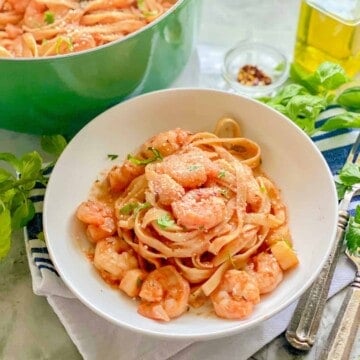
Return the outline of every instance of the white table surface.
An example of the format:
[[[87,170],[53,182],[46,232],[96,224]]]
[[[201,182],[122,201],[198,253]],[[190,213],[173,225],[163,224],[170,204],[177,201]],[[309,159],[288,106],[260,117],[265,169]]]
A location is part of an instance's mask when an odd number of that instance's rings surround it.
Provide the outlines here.
[[[81,357],[45,298],[33,295],[31,281],[23,241],[22,232],[18,231],[13,238],[13,246],[10,256],[4,261],[0,262],[0,359],[8,360],[69,359],[80,359]],[[203,0],[203,14],[199,34],[199,50],[190,61],[199,61],[203,74],[184,73],[177,83],[184,85],[194,85],[221,87],[221,79],[216,72],[220,68],[221,50],[231,47],[243,38],[250,36],[258,40],[277,46],[291,59],[299,7],[299,0]],[[258,360],[273,360],[298,359],[317,360],[320,347],[325,341],[345,293],[343,290],[328,302],[322,322],[318,342],[310,353],[301,355],[290,352],[283,337],[281,335],[250,358]],[[19,155],[32,150],[40,150],[38,136],[21,134],[0,130],[0,151],[12,152]],[[356,337],[350,360],[360,360],[360,337]],[[204,49],[214,49],[212,56],[205,58],[200,57]],[[126,354],[120,358],[126,360]]]

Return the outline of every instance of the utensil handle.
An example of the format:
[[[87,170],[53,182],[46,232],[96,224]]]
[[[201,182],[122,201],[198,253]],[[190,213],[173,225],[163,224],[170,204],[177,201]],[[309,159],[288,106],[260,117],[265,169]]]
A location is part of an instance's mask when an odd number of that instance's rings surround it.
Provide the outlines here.
[[[337,261],[342,249],[343,238],[348,221],[349,215],[347,211],[341,210],[339,213],[337,228],[336,238],[330,254],[322,270],[317,278],[311,286],[300,298],[296,308],[288,326],[285,336],[290,345],[295,348],[301,350],[310,350],[314,343],[320,324],[321,319],[326,302],[330,285],[336,265]]]
[[[346,360],[350,359],[350,354],[355,337],[359,328],[360,316],[360,272],[357,272],[357,279],[348,290],[346,295],[329,337],[329,343],[321,356],[321,360]]]

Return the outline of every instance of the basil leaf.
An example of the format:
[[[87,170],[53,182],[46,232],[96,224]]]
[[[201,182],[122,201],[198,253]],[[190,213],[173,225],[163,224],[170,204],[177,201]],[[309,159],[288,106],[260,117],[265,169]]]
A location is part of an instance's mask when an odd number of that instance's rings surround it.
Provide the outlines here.
[[[319,65],[314,74],[314,75],[318,80],[320,85],[327,90],[332,90],[336,89],[342,85],[349,81],[344,69],[338,64],[326,61]]]
[[[174,225],[175,223],[175,222],[171,217],[169,214],[166,214],[157,219],[157,224],[163,229],[165,229]]]
[[[352,87],[345,90],[339,95],[337,99],[337,103],[342,106],[353,110],[360,110],[360,86],[356,86],[358,87]]]
[[[121,214],[126,215],[130,215],[138,205],[138,203],[136,202],[133,202],[129,203],[124,206],[119,210]]]
[[[321,97],[308,94],[306,95],[298,95],[293,97],[288,103],[286,107],[287,112],[289,117],[301,128],[308,134],[311,135],[315,130],[315,122],[317,118],[321,111],[325,109],[326,105],[326,101]]]
[[[331,131],[344,128],[360,128],[360,114],[348,112],[347,112],[337,115],[336,115],[328,119],[319,129],[319,130],[324,131]]]
[[[5,257],[9,251],[10,250],[11,238],[11,216],[10,212],[7,208],[3,208],[0,213],[0,259]]]
[[[108,159],[113,160],[117,159],[118,157],[118,155],[116,154],[108,154],[107,157]]]
[[[12,203],[15,196],[18,192],[18,190],[13,188],[9,189],[9,190],[2,192],[0,188],[0,202],[2,202],[7,208],[11,209]]]
[[[292,98],[297,95],[303,95],[308,94],[308,92],[302,85],[296,84],[289,84],[284,87],[275,97],[272,102],[273,103],[281,104],[283,105],[287,105],[288,101]]]
[[[0,168],[0,183],[1,183],[11,178],[13,178],[13,175],[9,173],[9,172],[4,169]]]
[[[45,11],[44,16],[44,22],[49,25],[53,23],[54,23],[55,19],[55,16],[53,12],[49,11]]]
[[[272,108],[273,108],[279,112],[287,116],[288,116],[288,115],[287,111],[286,106],[285,106],[281,104],[275,104],[270,106],[272,106]]]
[[[27,190],[33,188],[37,180],[42,177],[42,159],[38,152],[34,151],[24,155],[21,159],[20,168],[20,179],[23,183],[25,179],[30,181],[22,186]]]
[[[346,184],[340,183],[335,181],[336,188],[338,197],[338,200],[340,200],[344,198],[345,193],[349,186],[345,185]]]
[[[27,199],[26,199],[17,207],[12,215],[12,229],[19,229],[23,227],[33,218],[35,213],[35,209],[33,204],[31,200]]]
[[[4,161],[8,163],[13,166],[16,171],[20,171],[20,163],[16,156],[10,153],[0,153],[0,160]]]
[[[14,179],[10,179],[12,180],[6,180],[0,183],[0,193],[5,192],[9,190],[14,187],[17,181]]]
[[[140,211],[144,209],[150,208],[151,206],[151,204],[147,202],[143,202],[145,203],[139,203],[137,207],[134,210],[134,214],[136,214]]]
[[[38,152],[34,151],[24,155],[21,159],[20,168],[21,175],[21,179],[32,179],[38,177],[38,176],[41,171],[42,163],[42,159]]]
[[[360,166],[352,163],[348,163],[343,166],[339,173],[339,178],[343,184],[347,186],[351,186],[359,182],[360,182]]]
[[[59,157],[65,148],[67,144],[67,142],[65,138],[61,135],[55,135],[45,136],[45,135],[41,137],[41,145],[42,149],[50,154],[54,155],[57,157]]]
[[[131,162],[136,165],[145,165],[154,162],[158,160],[162,160],[163,158],[158,150],[150,147],[150,148],[147,149],[150,150],[154,155],[153,157],[145,159],[139,159],[129,154],[127,157],[127,159]]]
[[[274,68],[274,71],[278,71],[279,72],[285,70],[286,66],[286,62],[284,61],[279,62]]]
[[[125,215],[129,215],[133,213],[136,214],[140,211],[147,208],[151,207],[151,204],[147,202],[141,203],[136,202],[133,202],[129,203],[124,206],[119,210],[121,214]]]
[[[311,74],[301,66],[297,64],[293,63],[292,63],[290,67],[290,77],[294,82],[299,84],[306,88],[311,94],[316,94],[319,84],[319,80],[315,75]]]
[[[350,253],[357,254],[359,254],[360,250],[360,224],[358,221],[360,218],[360,207],[359,204],[356,208],[354,217],[350,217],[348,228],[347,232],[345,236],[345,242],[348,249]]]
[[[355,222],[360,224],[360,205],[357,205],[356,210],[355,208],[355,213],[354,218]]]

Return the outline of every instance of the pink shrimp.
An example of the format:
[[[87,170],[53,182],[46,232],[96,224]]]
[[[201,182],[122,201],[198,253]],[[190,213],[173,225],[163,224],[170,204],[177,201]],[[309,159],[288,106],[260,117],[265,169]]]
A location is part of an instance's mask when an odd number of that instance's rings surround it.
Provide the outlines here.
[[[108,173],[107,177],[110,187],[111,191],[119,192],[125,189],[131,182],[133,180],[138,176],[144,173],[144,166],[134,164],[127,160],[120,166],[118,165],[113,167]]]
[[[110,237],[96,243],[94,258],[94,263],[95,267],[99,270],[103,278],[106,280],[113,282],[117,280],[121,280],[127,271],[129,270],[138,268],[138,264],[136,256],[132,252],[132,250],[124,251],[124,246],[123,242],[119,239],[115,237]]]
[[[171,204],[174,215],[179,225],[182,225],[188,229],[197,229],[202,228],[206,230],[211,228],[217,225],[223,221],[226,215],[226,204],[218,189],[214,187],[215,188],[203,188],[190,190],[178,201],[176,201]]]
[[[19,36],[23,33],[23,29],[19,26],[8,23],[5,27],[5,30],[9,38],[14,39]]]
[[[46,5],[39,2],[35,0],[31,0],[26,7],[23,20],[25,25],[31,28],[36,28],[41,26],[45,24],[44,15],[45,11],[48,9]]]
[[[31,0],[7,0],[7,4],[8,3],[11,5],[15,12],[21,13],[25,12],[26,9]]]
[[[168,131],[159,133],[151,138],[143,144],[140,150],[141,154],[148,158],[152,157],[153,155],[152,151],[148,149],[154,149],[158,150],[163,157],[168,156],[174,153],[182,148],[182,147],[187,141],[190,135],[191,134],[187,131],[178,128]]]
[[[69,49],[75,52],[81,51],[93,48],[97,46],[94,37],[90,34],[87,33],[77,34],[76,33],[71,36],[71,41],[72,49]]]
[[[76,213],[76,217],[81,221],[87,225],[87,232],[91,241],[96,242],[112,235],[116,232],[116,226],[115,222],[114,213],[112,209],[107,205],[103,203],[98,201],[88,200],[88,201],[81,203],[77,209]]]
[[[210,296],[216,314],[220,317],[228,319],[243,319],[250,315],[253,311],[254,305],[260,302],[260,295],[258,286],[255,279],[246,272],[233,269],[226,271],[220,284]]]
[[[250,274],[254,276],[259,286],[260,294],[268,293],[274,290],[283,279],[283,272],[280,267],[276,259],[272,254],[263,252],[253,257],[250,263],[247,268],[247,270]]]
[[[185,195],[185,191],[183,187],[175,181],[167,174],[161,174],[153,173],[152,179],[149,182],[149,188],[158,198],[159,203],[166,205],[171,205],[175,201],[179,200]]]
[[[207,180],[209,175],[213,176],[217,174],[215,167],[205,153],[199,149],[195,148],[188,152],[181,154],[176,154],[168,156],[163,162],[157,164],[156,169],[157,172],[167,174],[175,180],[179,184],[186,188],[196,188],[204,184]]]
[[[143,144],[140,150],[135,156],[144,159],[150,159],[155,156],[151,149],[155,149],[163,156],[167,156],[178,150],[184,145],[190,134],[190,133],[177,127],[176,129],[160,133],[157,135],[151,138]],[[108,174],[108,179],[111,190],[118,192],[123,190],[138,176],[144,173],[145,166],[135,164],[126,159],[122,165],[113,167]]]
[[[186,311],[188,307],[188,301],[190,293],[190,287],[188,283],[177,271],[174,266],[169,265],[156,269],[150,273],[145,280],[141,288],[139,295],[142,300],[138,308],[138,312],[143,316],[157,320],[169,321],[172,318],[178,317]]]

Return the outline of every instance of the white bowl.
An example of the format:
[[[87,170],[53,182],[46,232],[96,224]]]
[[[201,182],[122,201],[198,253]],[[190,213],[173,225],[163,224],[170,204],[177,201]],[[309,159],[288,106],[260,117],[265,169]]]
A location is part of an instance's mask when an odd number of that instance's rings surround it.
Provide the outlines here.
[[[330,251],[335,235],[337,216],[337,197],[331,173],[322,155],[307,135],[281,114],[254,100],[237,95],[214,90],[198,89],[174,89],[150,93],[124,102],[103,113],[83,128],[71,141],[59,159],[53,171],[47,188],[44,205],[44,231],[50,255],[62,279],[69,288],[82,302],[99,315],[124,328],[164,338],[208,339],[240,332],[272,316],[293,302],[308,288],[320,271]],[[88,197],[89,189],[100,173],[114,165],[114,161],[108,159],[106,154],[119,154],[118,163],[153,134],[177,127],[194,131],[213,130],[217,120],[224,116],[231,116],[239,121],[245,136],[259,143],[262,150],[262,167],[281,189],[284,202],[288,205],[291,230],[300,265],[288,273],[278,288],[268,296],[264,296],[250,317],[241,321],[224,320],[213,316],[202,316],[191,311],[168,323],[162,323],[138,315],[136,302],[108,286],[96,272],[81,250],[85,236],[74,216],[76,207]]]

